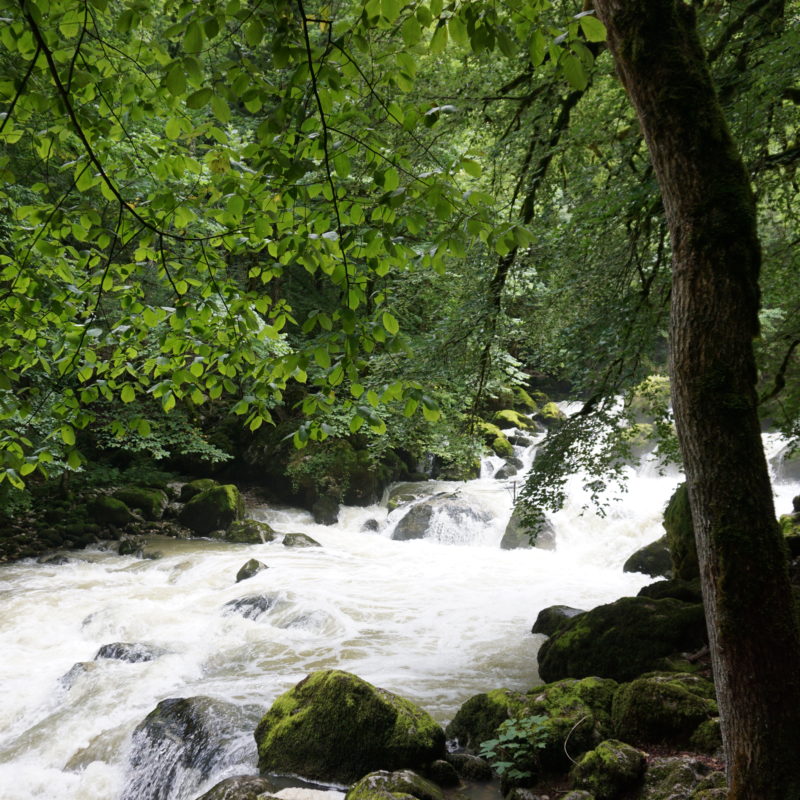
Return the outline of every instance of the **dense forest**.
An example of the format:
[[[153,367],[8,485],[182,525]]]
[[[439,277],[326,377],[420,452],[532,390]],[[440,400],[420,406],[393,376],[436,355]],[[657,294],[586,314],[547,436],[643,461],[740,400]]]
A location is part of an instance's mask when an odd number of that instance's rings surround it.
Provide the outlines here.
[[[324,517],[326,503],[372,503],[390,481],[422,476],[473,477],[480,454],[512,455],[505,430],[530,417],[550,429],[520,497],[533,536],[546,511],[560,506],[568,476],[586,469],[597,505],[636,453],[647,447],[687,471],[733,799],[798,798],[800,778],[792,761],[800,735],[800,650],[784,556],[759,437],[761,428],[782,432],[790,452],[800,441],[800,4],[783,0],[606,0],[581,4],[564,0],[367,0],[0,0],[0,534],[4,559],[36,555],[51,546],[94,542],[85,517],[68,517],[111,486],[163,486],[175,476],[232,480],[270,499],[302,503]],[[580,400],[580,410],[566,419],[552,400]],[[63,511],[60,529],[44,512],[55,501]],[[763,661],[764,641],[786,657]],[[764,632],[739,646],[743,630]]]

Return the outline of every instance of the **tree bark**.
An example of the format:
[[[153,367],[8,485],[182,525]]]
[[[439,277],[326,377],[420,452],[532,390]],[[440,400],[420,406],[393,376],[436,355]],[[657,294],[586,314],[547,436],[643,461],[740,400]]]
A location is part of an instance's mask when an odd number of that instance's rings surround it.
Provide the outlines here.
[[[724,741],[730,800],[798,800],[800,793],[800,646],[783,542],[777,525],[757,414],[756,369],[751,339],[758,334],[760,248],[756,228],[755,205],[747,174],[728,130],[707,69],[692,10],[680,0],[595,0],[596,12],[608,29],[608,43],[621,79],[637,112],[661,188],[673,249],[672,301],[670,331],[673,405],[689,490]]]

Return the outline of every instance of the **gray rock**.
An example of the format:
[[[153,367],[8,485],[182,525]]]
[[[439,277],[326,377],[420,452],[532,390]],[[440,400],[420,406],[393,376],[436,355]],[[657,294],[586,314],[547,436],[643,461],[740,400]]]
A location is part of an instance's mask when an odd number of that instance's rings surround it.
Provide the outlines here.
[[[665,534],[657,540],[641,548],[632,554],[626,561],[623,567],[623,572],[638,572],[654,577],[670,577],[672,573],[672,561]]]
[[[391,539],[403,541],[424,538],[431,528],[433,522],[437,516],[442,515],[446,517],[457,527],[484,523],[488,524],[491,520],[491,516],[487,511],[475,507],[465,500],[459,497],[458,493],[453,493],[434,496],[422,501],[411,507],[405,516],[398,522]]]
[[[276,784],[267,778],[259,776],[235,776],[224,780],[217,784],[210,790],[196,800],[259,800],[259,797],[265,794],[273,794],[279,790]]]
[[[277,599],[275,595],[251,595],[230,601],[223,606],[225,613],[235,613],[247,619],[256,620],[267,611],[274,606]]]
[[[255,576],[259,572],[268,568],[266,564],[256,559],[250,559],[241,567],[236,576],[236,581],[237,583]]]
[[[129,643],[117,642],[101,646],[94,658],[95,661],[103,659],[116,660],[124,661],[130,663],[136,663],[150,661],[154,660],[167,653],[165,649],[151,645],[140,643]]]
[[[283,544],[285,547],[298,548],[321,547],[321,544],[311,537],[303,533],[288,533],[284,535]]]
[[[557,630],[569,620],[579,614],[584,613],[583,610],[563,605],[555,605],[546,608],[539,612],[531,630],[532,634],[543,634],[551,637]]]
[[[519,507],[515,507],[501,540],[500,547],[507,550],[523,548],[527,549],[535,546],[540,549],[554,550],[556,546],[555,530],[549,520],[545,520],[535,537],[535,544],[531,545],[530,536],[531,530],[522,521],[522,512]]]
[[[339,506],[338,501],[333,497],[323,496],[316,499],[312,505],[311,512],[315,522],[324,525],[333,525],[338,522]]]

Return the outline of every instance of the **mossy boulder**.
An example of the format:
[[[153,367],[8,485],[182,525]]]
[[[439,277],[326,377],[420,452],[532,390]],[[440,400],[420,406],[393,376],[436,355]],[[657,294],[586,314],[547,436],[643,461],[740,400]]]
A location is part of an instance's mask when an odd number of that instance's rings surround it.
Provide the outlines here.
[[[654,757],[649,760],[639,795],[640,800],[695,800],[699,797],[698,793],[721,788],[726,786],[724,773],[717,771],[710,771],[707,762],[692,755],[682,755],[680,756]]]
[[[253,519],[250,518],[241,520],[234,520],[227,529],[223,537],[225,541],[236,543],[253,544],[258,544],[270,542],[274,540],[276,535],[275,531],[266,523]]]
[[[266,564],[256,559],[251,559],[244,563],[237,573],[236,578],[237,583],[251,578],[260,572],[268,568]]]
[[[514,456],[514,450],[513,446],[505,435],[494,437],[491,444],[491,448],[496,455],[502,458],[508,458]]]
[[[420,500],[430,495],[430,484],[426,482],[406,482],[397,484],[390,488],[387,501],[387,508],[390,513],[397,508],[415,501]]]
[[[490,764],[484,759],[470,753],[459,752],[455,753],[449,753],[446,757],[447,761],[452,765],[458,775],[469,781],[478,782],[484,782],[493,780],[493,773]]]
[[[504,433],[498,425],[481,420],[477,423],[477,428],[487,446],[491,448],[496,455],[503,458],[513,457],[514,453],[514,448]]]
[[[673,577],[689,581],[699,578],[699,567],[687,487],[685,483],[677,488],[669,501],[664,514],[663,526],[666,532],[668,549],[671,555],[673,568]]]
[[[667,538],[666,534],[657,540],[641,548],[632,554],[623,565],[623,572],[638,572],[654,577],[669,577],[672,573],[672,560],[667,542]]]
[[[703,753],[714,754],[721,750],[723,744],[722,739],[720,718],[712,718],[701,723],[694,732],[689,741],[689,749]]]
[[[133,486],[118,489],[113,492],[113,497],[125,503],[129,508],[139,510],[146,520],[161,520],[168,503],[168,495],[160,489]]]
[[[513,428],[523,430],[534,430],[536,426],[533,420],[526,415],[517,411],[510,409],[503,409],[495,413],[493,419],[494,423],[502,430],[512,429]]]
[[[528,549],[534,547],[546,550],[554,550],[556,546],[555,530],[551,522],[545,518],[535,534],[534,543],[531,543],[531,528],[523,522],[522,511],[518,505],[512,513],[500,543],[501,549]]]
[[[561,627],[574,617],[586,611],[563,605],[555,605],[546,608],[539,612],[531,630],[531,633],[551,636]]]
[[[255,734],[261,771],[296,774],[311,779],[348,784],[373,771],[423,768],[446,754],[444,731],[427,713],[406,699],[374,686],[354,675],[339,670],[314,672],[277,699],[258,725]]]
[[[280,789],[272,780],[259,776],[235,776],[223,780],[196,800],[260,800],[268,796],[273,796]]]
[[[702,595],[699,578],[692,581],[686,581],[675,579],[668,579],[657,581],[642,588],[637,594],[641,597],[648,597],[653,599],[672,598],[691,603],[702,603]]]
[[[448,740],[457,740],[461,747],[477,752],[482,742],[493,738],[499,725],[513,717],[523,716],[527,707],[527,697],[523,694],[506,689],[496,689],[488,692],[472,696],[461,706],[445,730]]]
[[[115,527],[123,527],[134,521],[136,518],[128,507],[122,500],[106,495],[99,495],[88,502],[88,510],[90,518],[100,525],[111,525]]]
[[[550,428],[561,424],[566,419],[566,415],[561,410],[555,402],[550,401],[541,406],[536,416],[537,421],[541,422],[544,426]]]
[[[644,753],[627,744],[615,739],[610,739],[600,743],[594,750],[586,753],[572,769],[571,776],[576,787],[591,792],[597,800],[615,800],[634,787],[641,781],[645,771],[646,758]]]
[[[216,480],[208,478],[201,478],[185,483],[181,488],[179,498],[180,502],[185,503],[200,493],[220,485]]]
[[[351,786],[346,795],[344,800],[379,800],[394,795],[407,795],[422,800],[444,800],[443,792],[437,785],[410,770],[399,770],[393,772],[382,770],[369,773]]]
[[[227,530],[235,520],[243,518],[245,512],[244,503],[237,487],[231,484],[217,485],[203,491],[196,495],[184,505],[179,514],[179,522],[200,536],[206,536],[215,530]]]
[[[282,544],[286,547],[293,548],[302,548],[321,547],[320,543],[306,534],[297,532],[299,533],[288,533],[284,535]]]
[[[596,675],[622,681],[631,680],[646,672],[671,667],[671,659],[684,652],[695,652],[707,642],[703,605],[686,603],[668,598],[658,600],[642,597],[625,597],[613,603],[599,606],[570,620],[542,645],[538,653],[539,673],[543,680],[550,682],[567,677],[579,678]]]
[[[615,735],[626,741],[639,745],[664,744],[687,746],[698,727],[718,713],[712,683],[699,676],[688,674],[657,674],[639,678],[620,687],[614,697],[612,718]]]

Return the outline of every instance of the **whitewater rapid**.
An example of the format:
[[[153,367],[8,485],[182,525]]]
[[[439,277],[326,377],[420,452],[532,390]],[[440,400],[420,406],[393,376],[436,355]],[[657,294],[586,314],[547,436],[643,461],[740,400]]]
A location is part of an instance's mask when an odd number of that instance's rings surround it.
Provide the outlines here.
[[[515,480],[494,481],[490,464],[481,479],[464,483],[430,482],[429,494],[458,492],[458,499],[491,519],[481,526],[439,524],[431,538],[398,542],[389,537],[408,507],[389,512],[385,502],[368,508],[342,508],[337,526],[319,526],[304,511],[263,507],[249,508],[250,515],[270,523],[279,533],[304,532],[322,544],[319,548],[289,549],[278,540],[262,545],[237,545],[205,540],[157,540],[147,549],[163,554],[155,560],[119,556],[100,547],[70,554],[68,563],[57,566],[28,561],[0,567],[0,798],[10,800],[113,800],[123,793],[133,730],[162,699],[201,695],[235,704],[242,712],[235,762],[203,780],[186,779],[168,800],[192,800],[227,775],[257,772],[252,730],[276,696],[316,669],[344,669],[415,701],[445,724],[471,695],[501,686],[522,690],[537,684],[536,652],[543,639],[529,632],[539,610],[558,603],[586,609],[636,592],[652,579],[621,570],[630,553],[659,537],[664,506],[681,477],[631,468],[627,492],[604,518],[583,509],[586,498],[577,477],[570,486],[570,501],[552,520],[556,533],[556,550],[501,550],[498,544],[511,513]],[[165,651],[158,659],[136,663],[94,658],[100,647],[113,642],[143,643]],[[272,607],[253,620],[232,611],[228,603],[252,595],[269,595]],[[263,561],[269,568],[240,583],[235,582],[236,571],[251,557]],[[784,513],[798,485],[784,485],[775,504]],[[529,465],[532,451],[521,453]]]

